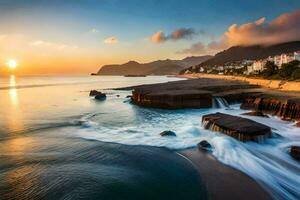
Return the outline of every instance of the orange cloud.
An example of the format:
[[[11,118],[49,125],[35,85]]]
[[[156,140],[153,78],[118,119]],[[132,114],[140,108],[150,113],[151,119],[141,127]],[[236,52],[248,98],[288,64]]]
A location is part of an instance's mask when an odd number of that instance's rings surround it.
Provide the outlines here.
[[[159,31],[155,33],[151,36],[150,41],[154,43],[161,43],[165,41],[166,41],[166,37],[164,33],[165,32]]]
[[[174,40],[187,39],[191,39],[194,35],[198,34],[193,30],[195,29],[189,28],[180,28],[170,33],[172,34],[166,35],[163,31],[159,31],[155,33],[151,36],[150,41],[153,43],[162,43],[168,40]]]
[[[117,38],[113,36],[112,37],[106,38],[104,41],[104,43],[109,44],[115,44],[119,42]]]
[[[252,23],[243,24],[239,26],[236,24],[231,25],[228,30],[224,34],[224,41],[228,46],[241,45],[254,45],[258,44],[263,45],[268,45],[286,42],[300,40],[300,10],[290,13],[286,13],[276,18],[269,23],[265,23],[265,18],[262,18]]]
[[[195,44],[190,47],[176,53],[191,54],[213,54],[232,46],[241,45],[245,46],[256,45],[269,45],[276,44],[293,41],[300,41],[300,10],[295,11],[290,13],[286,13],[281,15],[270,22],[266,22],[266,18],[261,18],[254,22],[247,23],[242,25],[232,24],[228,29],[221,37],[221,39],[217,41],[213,41],[205,45],[200,42]]]

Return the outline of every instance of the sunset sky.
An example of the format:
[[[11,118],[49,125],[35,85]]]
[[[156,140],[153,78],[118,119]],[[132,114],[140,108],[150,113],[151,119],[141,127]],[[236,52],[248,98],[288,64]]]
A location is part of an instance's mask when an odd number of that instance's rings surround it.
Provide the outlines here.
[[[4,1],[0,0],[0,73],[5,74],[9,71],[6,65],[9,59],[14,59],[19,63],[14,73],[23,75],[38,74],[83,74],[97,71],[104,64],[120,63],[132,60],[143,62],[166,58],[177,59],[192,55],[199,55],[212,54],[234,45],[271,44],[296,40],[300,40],[300,0],[266,0],[262,1],[244,0],[144,0],[48,0],[18,0]]]

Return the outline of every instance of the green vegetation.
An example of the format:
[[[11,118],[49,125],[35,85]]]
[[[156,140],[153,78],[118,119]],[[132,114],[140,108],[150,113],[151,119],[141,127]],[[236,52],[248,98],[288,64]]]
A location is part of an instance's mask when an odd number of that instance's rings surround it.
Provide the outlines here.
[[[272,62],[270,62],[268,61],[265,66],[265,70],[260,73],[260,77],[261,76],[268,79],[290,80],[299,80],[300,78],[300,67],[299,69],[300,62],[296,60],[295,60],[288,63],[282,65],[280,69]]]
[[[262,76],[265,78],[266,78],[276,75],[278,72],[278,66],[273,63],[275,62],[272,62],[268,61],[265,66],[265,70],[262,72]]]

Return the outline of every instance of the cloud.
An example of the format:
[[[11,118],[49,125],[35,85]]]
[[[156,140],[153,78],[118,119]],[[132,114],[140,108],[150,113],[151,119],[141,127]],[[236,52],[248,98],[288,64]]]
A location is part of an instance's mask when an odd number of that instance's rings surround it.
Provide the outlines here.
[[[163,31],[159,31],[155,33],[151,36],[150,41],[153,43],[161,43],[165,42],[169,40],[176,40],[187,39],[191,39],[194,35],[198,34],[193,30],[195,29],[189,28],[180,28],[170,33],[172,34],[166,35]]]
[[[256,45],[270,45],[282,43],[292,41],[300,41],[300,10],[295,11],[290,13],[286,13],[279,16],[270,22],[266,22],[266,18],[263,17],[253,22],[247,23],[241,25],[233,24],[229,26],[227,31],[223,33],[219,40],[214,40],[207,44],[206,45],[200,42],[194,44],[189,48],[184,49],[176,53],[189,54],[213,54],[232,46],[241,45],[245,46]]]
[[[254,22],[250,23],[243,24],[239,26],[236,24],[231,25],[228,29],[224,34],[223,39],[227,46],[242,45],[254,45],[258,44],[265,45],[269,45],[298,40],[300,40],[300,10],[292,12],[283,14],[271,21],[271,22],[267,23],[265,18],[262,18]]]
[[[104,43],[109,44],[115,44],[119,42],[118,40],[119,39],[113,36],[112,37],[106,38],[104,41]]]
[[[153,43],[161,43],[166,41],[167,39],[164,33],[165,32],[159,31],[155,33],[151,36],[150,41]]]
[[[95,28],[93,28],[89,30],[88,33],[94,34],[99,33],[99,30]]]
[[[52,48],[57,50],[70,49],[75,49],[79,48],[75,45],[72,45],[62,44],[49,42],[41,40],[37,40],[35,41],[34,41],[28,44],[32,45],[30,46],[41,47],[47,47]]]

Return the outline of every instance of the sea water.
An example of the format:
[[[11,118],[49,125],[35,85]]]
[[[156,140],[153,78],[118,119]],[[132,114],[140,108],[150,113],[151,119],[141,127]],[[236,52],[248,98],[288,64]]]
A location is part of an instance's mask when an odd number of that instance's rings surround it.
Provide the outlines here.
[[[131,152],[132,148],[153,147],[153,155],[166,154],[170,151],[194,147],[202,140],[206,140],[213,145],[212,154],[220,161],[246,173],[260,184],[276,199],[300,199],[300,165],[289,154],[289,146],[294,145],[300,145],[300,130],[294,127],[292,122],[283,121],[275,117],[263,118],[248,116],[243,116],[272,127],[273,137],[259,143],[249,142],[243,143],[220,133],[216,133],[203,129],[201,125],[201,116],[208,113],[221,112],[239,116],[245,111],[239,109],[239,105],[225,105],[222,99],[216,99],[218,106],[211,109],[195,109],[167,110],[143,108],[131,104],[127,97],[132,92],[115,90],[111,88],[180,80],[173,77],[117,77],[101,76],[83,77],[11,77],[0,79],[0,99],[1,111],[0,116],[1,160],[1,179],[6,181],[0,184],[0,193],[11,195],[6,187],[10,184],[10,179],[6,180],[11,173],[13,180],[19,180],[21,185],[24,180],[23,173],[29,173],[28,181],[38,181],[53,177],[54,172],[58,173],[59,169],[67,169],[66,174],[70,173],[70,177],[61,173],[62,180],[53,181],[54,188],[63,185],[61,181],[67,179],[72,183],[77,180],[74,176],[93,176],[86,171],[93,172],[93,166],[82,166],[83,163],[108,159],[112,162],[121,161],[121,152],[111,153],[112,149],[117,150],[125,147],[127,152]],[[161,175],[162,165],[148,177],[151,181],[144,179],[146,170],[136,171],[137,165],[133,165],[124,169],[118,164],[113,166],[101,167],[102,172],[94,172],[96,177],[95,183],[100,180],[109,177],[109,182],[101,188],[107,188],[116,177],[123,181],[128,184],[135,180],[132,189],[145,182],[154,185],[153,180]],[[175,171],[167,176],[178,178],[175,168],[185,175],[196,173],[184,165],[182,160],[176,160],[172,166]],[[90,89],[106,90],[107,96],[106,101],[96,101],[88,96]],[[200,180],[191,180],[182,186],[182,192],[187,191],[195,197],[202,196],[191,186],[195,183],[201,184]],[[80,156],[81,165],[72,166],[74,161],[67,160],[62,167],[56,165],[60,157],[65,158]],[[166,130],[176,131],[177,137],[161,137],[159,133]],[[165,182],[164,190],[168,191],[173,187],[172,182]],[[20,190],[28,196],[33,191],[11,187],[16,191]],[[149,149],[136,150],[141,151],[142,157],[147,158]],[[136,160],[135,156],[128,153],[128,162]],[[114,185],[113,190],[109,190],[108,194],[121,190]],[[95,141],[99,141],[101,145],[97,149],[93,148]],[[18,162],[22,166],[14,167],[7,167]],[[49,165],[44,168],[39,168],[44,161]],[[69,195],[68,189],[63,189],[62,194]],[[101,148],[105,148],[102,154],[98,155]],[[107,145],[114,145],[111,149],[107,150]],[[45,189],[44,195],[49,194],[49,190]],[[90,155],[96,156],[94,160]],[[186,179],[183,175],[180,179]],[[107,194],[101,191],[101,195]],[[34,165],[28,164],[33,161]],[[90,192],[89,187],[85,190]]]

